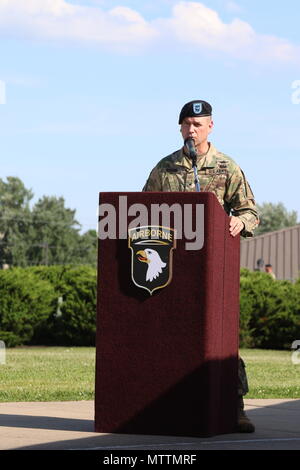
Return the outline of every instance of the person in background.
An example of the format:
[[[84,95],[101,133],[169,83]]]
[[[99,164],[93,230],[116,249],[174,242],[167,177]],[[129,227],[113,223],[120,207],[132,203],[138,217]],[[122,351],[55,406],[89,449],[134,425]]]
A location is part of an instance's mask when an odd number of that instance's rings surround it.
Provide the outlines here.
[[[269,274],[275,281],[276,277],[276,276],[274,272],[273,271],[272,265],[270,264],[266,264],[265,267],[265,272]]]

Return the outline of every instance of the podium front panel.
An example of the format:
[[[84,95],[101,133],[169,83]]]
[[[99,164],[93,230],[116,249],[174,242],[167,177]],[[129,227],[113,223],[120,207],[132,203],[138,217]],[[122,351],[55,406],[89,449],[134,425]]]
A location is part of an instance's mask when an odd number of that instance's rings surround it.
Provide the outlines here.
[[[238,331],[239,319],[239,236],[234,238],[229,235],[229,219],[214,195],[210,193],[142,193],[100,193],[100,203],[114,207],[117,221],[116,238],[99,239],[98,266],[96,360],[95,417],[95,431],[103,433],[121,433],[190,436],[208,436],[234,432],[236,428],[237,412]],[[118,238],[120,223],[124,224],[124,205],[120,206],[120,196],[126,196],[127,207],[142,203],[150,211],[153,204],[181,205],[183,215],[185,205],[190,205],[196,219],[196,206],[202,205],[204,212],[204,243],[201,249],[187,251],[186,244],[190,242],[182,229],[183,238],[176,240],[176,247],[172,252],[172,278],[169,284],[152,292],[135,284],[132,277],[132,251],[128,245],[128,238]],[[136,217],[128,215],[128,224]]]

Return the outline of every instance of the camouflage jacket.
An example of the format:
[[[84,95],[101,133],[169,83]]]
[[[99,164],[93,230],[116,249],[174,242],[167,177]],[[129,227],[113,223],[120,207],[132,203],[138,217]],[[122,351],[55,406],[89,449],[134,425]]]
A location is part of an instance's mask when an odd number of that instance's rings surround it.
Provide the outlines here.
[[[209,151],[197,161],[198,174],[201,191],[213,192],[228,215],[238,216],[243,222],[245,227],[241,234],[243,237],[251,237],[259,222],[258,213],[256,208],[253,194],[244,174],[238,165],[228,156],[220,152],[211,143]],[[162,159],[152,171],[142,191],[195,191],[194,174],[190,158],[184,152],[183,148]]]

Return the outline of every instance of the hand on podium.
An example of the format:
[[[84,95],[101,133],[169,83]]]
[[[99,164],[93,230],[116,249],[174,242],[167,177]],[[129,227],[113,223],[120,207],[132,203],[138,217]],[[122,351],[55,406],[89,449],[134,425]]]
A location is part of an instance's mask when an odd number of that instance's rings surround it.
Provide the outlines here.
[[[237,217],[233,216],[231,216],[230,219],[230,224],[229,228],[230,234],[234,237],[240,233],[244,228],[245,226],[243,222]]]

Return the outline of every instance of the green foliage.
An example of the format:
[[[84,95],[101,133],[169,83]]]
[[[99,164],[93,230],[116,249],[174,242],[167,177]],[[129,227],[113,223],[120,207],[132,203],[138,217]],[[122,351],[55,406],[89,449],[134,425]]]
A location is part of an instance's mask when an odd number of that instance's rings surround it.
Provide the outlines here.
[[[32,191],[27,189],[19,178],[13,177],[7,177],[7,182],[0,179],[0,264],[3,265],[7,264],[12,265],[14,261],[18,259],[17,266],[26,266],[27,256],[27,251],[30,227],[31,219],[29,204],[33,196]]]
[[[281,349],[290,348],[292,342],[296,339],[300,338],[300,282],[294,284],[288,281],[273,280],[269,274],[258,272],[251,272],[242,268],[241,277],[240,303],[241,307],[240,316],[240,343],[242,347],[251,347]]]
[[[0,338],[5,342],[7,346],[12,346],[29,343],[32,339],[36,330],[43,321],[48,318],[52,311],[55,304],[56,298],[55,292],[53,287],[49,282],[37,279],[35,275],[21,268],[17,268],[9,270],[0,271]]]
[[[33,341],[38,344],[75,345],[80,346],[91,345],[95,345],[96,317],[96,271],[93,267],[87,266],[74,267],[72,266],[53,266],[49,267],[39,267],[31,268],[31,271],[40,279],[47,279],[55,289],[57,302],[55,308],[45,322],[38,330]]]
[[[53,266],[49,267],[42,266],[27,268],[14,268],[0,272],[0,339],[4,341],[8,347],[23,344],[82,345],[95,345],[96,317],[96,270],[89,266],[74,267],[70,266]]]
[[[84,264],[88,264],[96,267],[97,263],[97,243],[98,239],[96,230],[89,230],[82,234],[79,238],[77,242],[76,249],[74,256],[73,263],[80,263],[84,262]]]
[[[261,205],[257,204],[258,209],[260,218],[260,223],[258,227],[255,232],[256,236],[261,234],[278,230],[288,227],[297,225],[297,212],[295,211],[288,212],[288,211],[282,203],[275,204],[271,203],[264,203]]]
[[[25,267],[35,265],[68,264],[90,264],[96,267],[97,242],[97,235],[95,230],[90,230],[84,234],[80,234],[80,225],[74,216],[76,211],[65,207],[64,197],[43,196],[30,208],[29,203],[33,196],[32,192],[26,188],[19,178],[8,177],[6,182],[0,179],[0,265],[19,266]]]
[[[6,342],[8,347],[22,344],[78,346],[95,346],[96,318],[96,269],[90,266],[59,265],[61,266],[40,266],[24,268],[15,268],[0,271],[0,339]],[[274,280],[270,275],[260,272],[251,272],[242,268],[240,280],[240,347],[279,349],[290,349],[292,342],[300,337],[300,279],[296,283]]]
[[[28,251],[29,259],[35,260],[35,264],[42,264],[49,265],[58,263],[61,264],[72,262],[72,257],[75,250],[79,232],[79,224],[75,219],[75,211],[64,207],[64,198],[49,197],[45,196],[34,205],[32,212],[32,222],[33,226],[31,239],[32,241]]]

